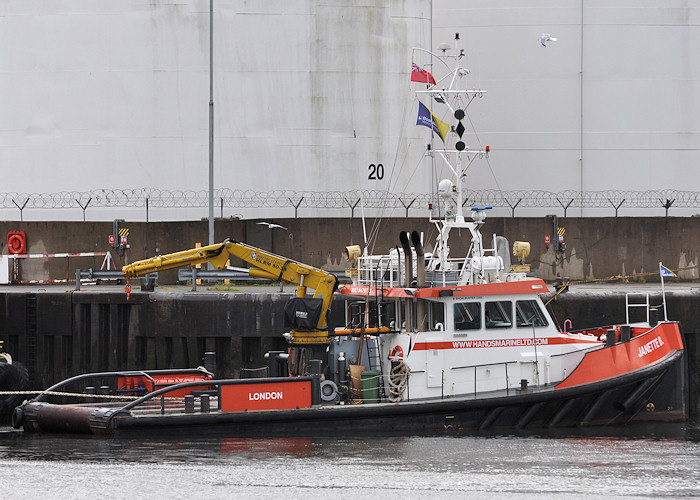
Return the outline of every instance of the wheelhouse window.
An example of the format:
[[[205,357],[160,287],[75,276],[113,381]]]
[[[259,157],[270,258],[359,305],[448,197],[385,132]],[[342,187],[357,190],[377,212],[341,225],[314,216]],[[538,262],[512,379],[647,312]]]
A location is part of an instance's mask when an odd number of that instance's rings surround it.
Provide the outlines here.
[[[538,327],[547,326],[548,322],[537,301],[535,300],[520,300],[516,302],[516,323],[517,327]]]
[[[485,317],[485,324],[486,328],[508,328],[512,327],[512,301],[489,301],[484,303]]]
[[[468,302],[464,303],[454,303],[453,312],[455,330],[462,330],[481,329],[481,304],[478,302]]]
[[[428,301],[428,323],[431,330],[436,331],[440,331],[445,329],[445,308],[443,302],[436,302]]]

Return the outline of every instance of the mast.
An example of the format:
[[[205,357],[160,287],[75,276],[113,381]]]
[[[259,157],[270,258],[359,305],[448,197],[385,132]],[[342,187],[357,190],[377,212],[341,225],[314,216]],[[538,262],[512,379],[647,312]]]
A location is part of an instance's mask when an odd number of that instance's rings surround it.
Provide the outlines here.
[[[468,220],[464,215],[466,170],[477,157],[488,157],[489,147],[473,149],[467,146],[463,140],[465,129],[462,121],[466,116],[466,109],[476,97],[482,98],[486,91],[479,88],[467,89],[469,70],[460,64],[465,56],[465,51],[459,47],[460,37],[456,32],[454,49],[450,44],[442,43],[437,46],[442,55],[435,54],[424,49],[415,48],[414,51],[429,53],[435,63],[434,71],[446,71],[442,77],[424,90],[417,90],[416,94],[424,106],[446,106],[451,115],[449,131],[445,135],[442,146],[437,140],[425,153],[434,160],[436,155],[441,158],[451,173],[451,178],[440,181],[439,194],[445,203],[445,212],[434,219],[431,213],[431,220],[438,228],[438,240],[433,255],[439,262],[433,268],[443,270],[443,286],[445,279],[444,273],[452,269],[449,259],[448,239],[450,230],[454,228],[468,229],[472,235],[469,259],[476,257],[484,258],[483,242],[478,228],[484,223],[485,215],[484,210],[492,207],[472,207],[472,220]],[[472,283],[475,277],[468,262],[464,262],[460,276]],[[445,126],[431,112],[431,124],[434,131],[438,130],[439,125]],[[453,205],[452,210],[447,209],[448,202]]]

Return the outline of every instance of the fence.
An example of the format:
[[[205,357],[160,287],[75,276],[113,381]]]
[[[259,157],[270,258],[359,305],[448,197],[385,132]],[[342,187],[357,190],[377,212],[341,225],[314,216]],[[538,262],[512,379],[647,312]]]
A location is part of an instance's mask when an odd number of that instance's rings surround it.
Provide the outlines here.
[[[563,209],[565,217],[568,208],[597,209],[608,208],[617,215],[620,208],[650,209],[655,208],[665,208],[667,216],[669,208],[700,209],[700,191],[660,190],[636,191],[609,190],[605,191],[582,191],[568,190],[557,192],[537,190],[523,190],[505,191],[495,190],[465,191],[465,205],[490,205],[496,208],[508,208],[514,217],[516,208],[540,208]],[[436,200],[434,195],[425,193],[393,193],[375,190],[323,191],[306,191],[276,190],[264,192],[223,188],[214,191],[214,205],[220,209],[222,216],[224,208],[293,208],[296,216],[299,208],[349,210],[352,216],[361,199],[364,207],[370,209],[405,209],[407,217],[409,208],[425,208]],[[147,221],[149,208],[200,208],[209,206],[208,191],[165,190],[150,188],[68,191],[53,193],[0,193],[0,209],[19,209],[21,220],[23,209],[53,209],[82,208],[84,217],[87,208],[144,208]]]

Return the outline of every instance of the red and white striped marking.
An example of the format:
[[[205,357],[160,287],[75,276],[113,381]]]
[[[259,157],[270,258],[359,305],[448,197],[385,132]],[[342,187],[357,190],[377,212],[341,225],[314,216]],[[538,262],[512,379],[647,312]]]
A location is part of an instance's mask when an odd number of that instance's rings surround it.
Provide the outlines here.
[[[56,279],[54,280],[21,280],[17,282],[20,284],[57,284],[70,283],[75,281],[76,280],[62,279]]]
[[[106,256],[108,252],[82,252],[80,253],[64,253],[42,254],[36,254],[8,255],[8,257],[13,258],[39,258],[62,257],[83,257]]]

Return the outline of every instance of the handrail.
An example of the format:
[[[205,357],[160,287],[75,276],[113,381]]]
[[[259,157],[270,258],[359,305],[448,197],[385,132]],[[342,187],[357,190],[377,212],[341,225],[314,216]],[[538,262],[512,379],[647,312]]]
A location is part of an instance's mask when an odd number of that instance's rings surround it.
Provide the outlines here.
[[[479,368],[481,367],[494,366],[508,364],[518,363],[520,361],[507,361],[505,362],[498,362],[483,364],[462,366],[452,367],[453,370],[456,369]]]
[[[357,267],[358,275],[357,281],[359,285],[374,286],[381,276],[382,281],[384,280],[383,275],[388,274],[385,286],[401,286],[402,276],[403,270],[400,263],[393,260],[392,255],[376,255],[362,256],[358,257]],[[447,262],[456,265],[456,269],[444,270],[441,269],[437,270],[426,271],[426,279],[430,276],[448,276],[455,273],[455,277],[447,282],[447,285],[455,285],[459,284],[458,272],[464,262],[464,258],[448,258]],[[426,260],[436,259],[434,255]]]
[[[505,368],[505,383],[506,395],[509,395],[509,380],[507,366],[510,364],[515,364],[520,363],[517,361],[508,361],[504,362],[499,362],[465,366],[453,367],[452,370],[461,369],[474,369],[474,396],[476,399],[477,391],[477,374],[476,372],[478,368],[482,368],[490,366],[498,366],[503,365]],[[443,380],[443,386],[444,384],[444,378]]]
[[[43,396],[47,396],[46,392],[54,392],[59,388],[63,387],[71,383],[82,380],[96,378],[119,377],[128,377],[143,376],[149,379],[155,388],[155,380],[149,375],[175,375],[204,374],[213,378],[214,374],[202,368],[194,368],[192,369],[183,369],[179,370],[175,369],[155,370],[138,370],[110,372],[96,372],[74,376],[57,383],[45,390],[35,398],[35,401],[41,401]],[[199,381],[200,385],[202,381]]]
[[[646,316],[647,324],[649,321],[649,312],[651,304],[650,303],[650,297],[648,292],[628,292],[625,294],[626,312],[626,322],[628,325],[630,321],[629,319],[630,307],[646,307]],[[645,302],[639,303],[630,303],[630,296],[642,296],[645,298]]]

